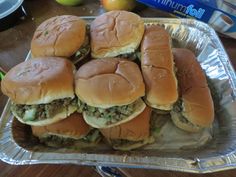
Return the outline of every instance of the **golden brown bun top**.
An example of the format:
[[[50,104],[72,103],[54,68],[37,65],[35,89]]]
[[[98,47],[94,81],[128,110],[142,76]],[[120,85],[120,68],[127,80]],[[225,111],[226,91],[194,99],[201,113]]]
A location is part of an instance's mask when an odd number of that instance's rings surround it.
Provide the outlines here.
[[[73,55],[81,46],[83,43],[85,39],[86,31],[86,22],[78,17],[77,16],[67,15],[62,15],[64,16],[59,16],[53,17],[45,21],[41,24],[39,25],[34,34],[31,43],[31,51],[33,56],[35,57],[50,56],[69,57]]]
[[[75,91],[77,95],[80,99],[86,103],[91,106],[102,107],[109,107],[117,105],[125,105],[133,102],[143,95],[145,91],[143,79],[139,68],[137,64],[133,62],[123,59],[108,58],[106,59],[93,60],[87,63],[80,67],[76,74],[75,79],[75,84],[76,86]]]
[[[206,78],[202,69],[193,52],[187,49],[181,48],[174,48],[173,50],[174,58],[177,69],[177,74],[179,82],[180,91],[182,91],[180,93],[184,95],[190,88],[199,87],[208,87]]]
[[[177,76],[179,83],[179,91],[183,102],[184,110],[183,115],[191,122],[197,125],[202,126],[209,126],[213,122],[214,116],[214,107],[213,102],[210,91],[207,84],[206,78],[203,71],[194,54],[190,50],[186,49],[182,49],[178,48],[179,49],[173,49],[174,57],[177,69]]]
[[[82,116],[82,114],[80,114],[76,112],[76,113],[71,114],[70,116],[58,122],[45,126],[31,126],[33,134],[34,135],[38,137],[41,137],[49,135],[59,135],[66,137],[76,138],[80,138],[87,135],[90,130],[90,126],[85,122]]]
[[[171,39],[168,33],[165,29],[161,27],[156,25],[146,26],[144,36],[141,45],[141,60],[142,70],[146,87],[146,98],[150,105],[152,105],[161,109],[166,107],[167,110],[171,109],[171,105],[177,101],[178,95],[177,86],[177,82],[174,70],[174,64],[173,57],[171,49]]]
[[[144,31],[144,23],[142,19],[138,15],[131,12],[125,11],[120,11],[111,11],[103,14],[95,19],[91,24],[91,42],[92,56],[96,58],[109,57],[113,57],[117,56],[121,54],[134,52],[138,47],[142,39]]]
[[[131,140],[136,141],[143,140],[149,137],[150,133],[149,128],[150,130],[150,123],[149,125],[151,113],[151,109],[150,107],[146,107],[143,112],[136,117],[131,120],[130,121],[111,128],[100,129],[101,133],[108,139],[118,139]]]
[[[1,86],[2,92],[10,98],[14,102],[18,104],[39,104],[48,103],[56,99],[60,99],[69,97],[73,98],[74,96],[73,80],[74,80],[73,72],[74,66],[69,60],[57,57],[48,57],[46,58],[37,58],[25,61],[17,65],[10,70],[6,75],[2,81]]]

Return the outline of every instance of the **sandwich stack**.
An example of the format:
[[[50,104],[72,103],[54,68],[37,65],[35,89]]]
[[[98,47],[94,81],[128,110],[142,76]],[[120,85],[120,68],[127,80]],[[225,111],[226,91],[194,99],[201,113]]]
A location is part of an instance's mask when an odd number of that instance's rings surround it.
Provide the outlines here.
[[[165,29],[156,25],[145,26],[143,20],[136,14],[125,11],[110,11],[98,17],[88,26],[85,21],[75,16],[66,15],[54,17],[45,21],[36,29],[31,43],[32,59],[19,64],[10,70],[6,75],[1,84],[1,89],[12,101],[11,112],[20,122],[31,126],[33,135],[39,138],[40,142],[52,147],[64,147],[73,146],[78,142],[95,145],[102,139],[114,149],[119,150],[130,150],[142,147],[148,144],[159,141],[153,137],[151,127],[152,111],[171,119],[176,126],[184,131],[197,132],[206,127],[210,127],[214,118],[214,109],[212,100],[205,76],[193,53],[186,49],[171,49],[171,38]]]

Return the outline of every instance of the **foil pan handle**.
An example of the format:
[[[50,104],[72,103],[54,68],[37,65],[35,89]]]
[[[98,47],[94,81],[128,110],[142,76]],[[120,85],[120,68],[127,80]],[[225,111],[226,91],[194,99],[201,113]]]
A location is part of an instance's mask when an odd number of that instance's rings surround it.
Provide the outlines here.
[[[127,176],[123,173],[117,168],[113,167],[97,166],[96,165],[95,170],[103,177],[129,177]]]

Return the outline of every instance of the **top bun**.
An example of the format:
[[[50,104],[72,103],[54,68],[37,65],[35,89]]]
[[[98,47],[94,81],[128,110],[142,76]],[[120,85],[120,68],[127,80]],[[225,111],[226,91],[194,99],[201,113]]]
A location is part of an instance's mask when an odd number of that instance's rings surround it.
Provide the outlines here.
[[[19,104],[29,104],[27,105],[36,104],[43,104],[48,103],[56,99],[61,99],[69,97],[74,98],[73,79],[73,71],[74,67],[72,63],[66,59],[61,58],[57,57],[49,57],[47,58],[37,58],[26,61],[19,64],[14,67],[8,72],[4,78],[1,83],[1,88],[3,93],[9,97],[14,103]]]
[[[105,59],[93,60],[87,63],[80,67],[76,74],[75,79],[75,84],[76,86],[75,91],[78,97],[84,102],[91,106],[105,108],[115,106],[127,105],[135,101],[140,97],[144,96],[145,92],[145,88],[142,76],[139,68],[137,64],[133,62],[123,59],[107,58],[109,59]]]
[[[143,112],[136,117],[129,121],[125,123],[109,128],[100,129],[100,132],[108,139],[123,139],[133,141],[138,141],[143,140],[149,137],[150,135],[150,123],[151,109],[150,107],[146,107]]]
[[[183,104],[183,110],[182,114],[192,123],[199,126],[206,127],[210,126],[214,119],[214,107],[213,102],[210,91],[208,87],[206,78],[203,71],[194,54],[190,50],[186,49],[182,49],[178,48],[179,49],[173,49],[173,52],[177,69],[177,76],[179,83],[179,88],[180,96],[182,100]]]
[[[174,70],[174,61],[172,52],[171,47],[171,40],[170,36],[167,31],[163,28],[157,25],[154,25],[146,27],[144,35],[141,46],[141,61],[142,71],[144,79],[146,86],[146,100],[147,104],[154,108],[165,110],[172,110],[172,105],[176,102],[178,98],[177,81]]]
[[[69,57],[71,56],[81,47],[85,40],[86,30],[86,22],[80,18],[76,16],[68,15],[62,15],[64,16],[59,16],[53,17],[45,21],[41,24],[39,25],[34,34],[33,38],[31,42],[31,51],[33,56],[35,57],[50,56]]]
[[[67,118],[55,123],[45,126],[32,126],[31,125],[33,134],[38,137],[45,137],[49,135],[56,135],[61,137],[79,139],[87,135],[89,132],[91,128],[90,127],[84,120],[81,114],[77,113],[73,113],[68,117]]]
[[[142,39],[144,31],[144,23],[142,19],[137,15],[133,13],[125,11],[111,11],[106,13],[105,13],[95,19],[91,24],[91,41],[92,57],[97,58],[109,57],[113,57],[117,56],[121,54],[131,53],[135,51],[138,47]]]

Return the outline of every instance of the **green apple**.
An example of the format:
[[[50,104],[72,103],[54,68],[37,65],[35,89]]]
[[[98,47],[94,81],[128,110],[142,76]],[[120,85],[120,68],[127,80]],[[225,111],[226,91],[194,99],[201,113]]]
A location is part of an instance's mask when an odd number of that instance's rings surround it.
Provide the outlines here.
[[[57,2],[63,5],[72,6],[73,6],[81,4],[83,0],[56,0]]]
[[[136,5],[135,0],[101,0],[101,4],[103,5],[104,9],[108,10],[106,11],[117,10],[124,10],[131,11],[135,6]]]

